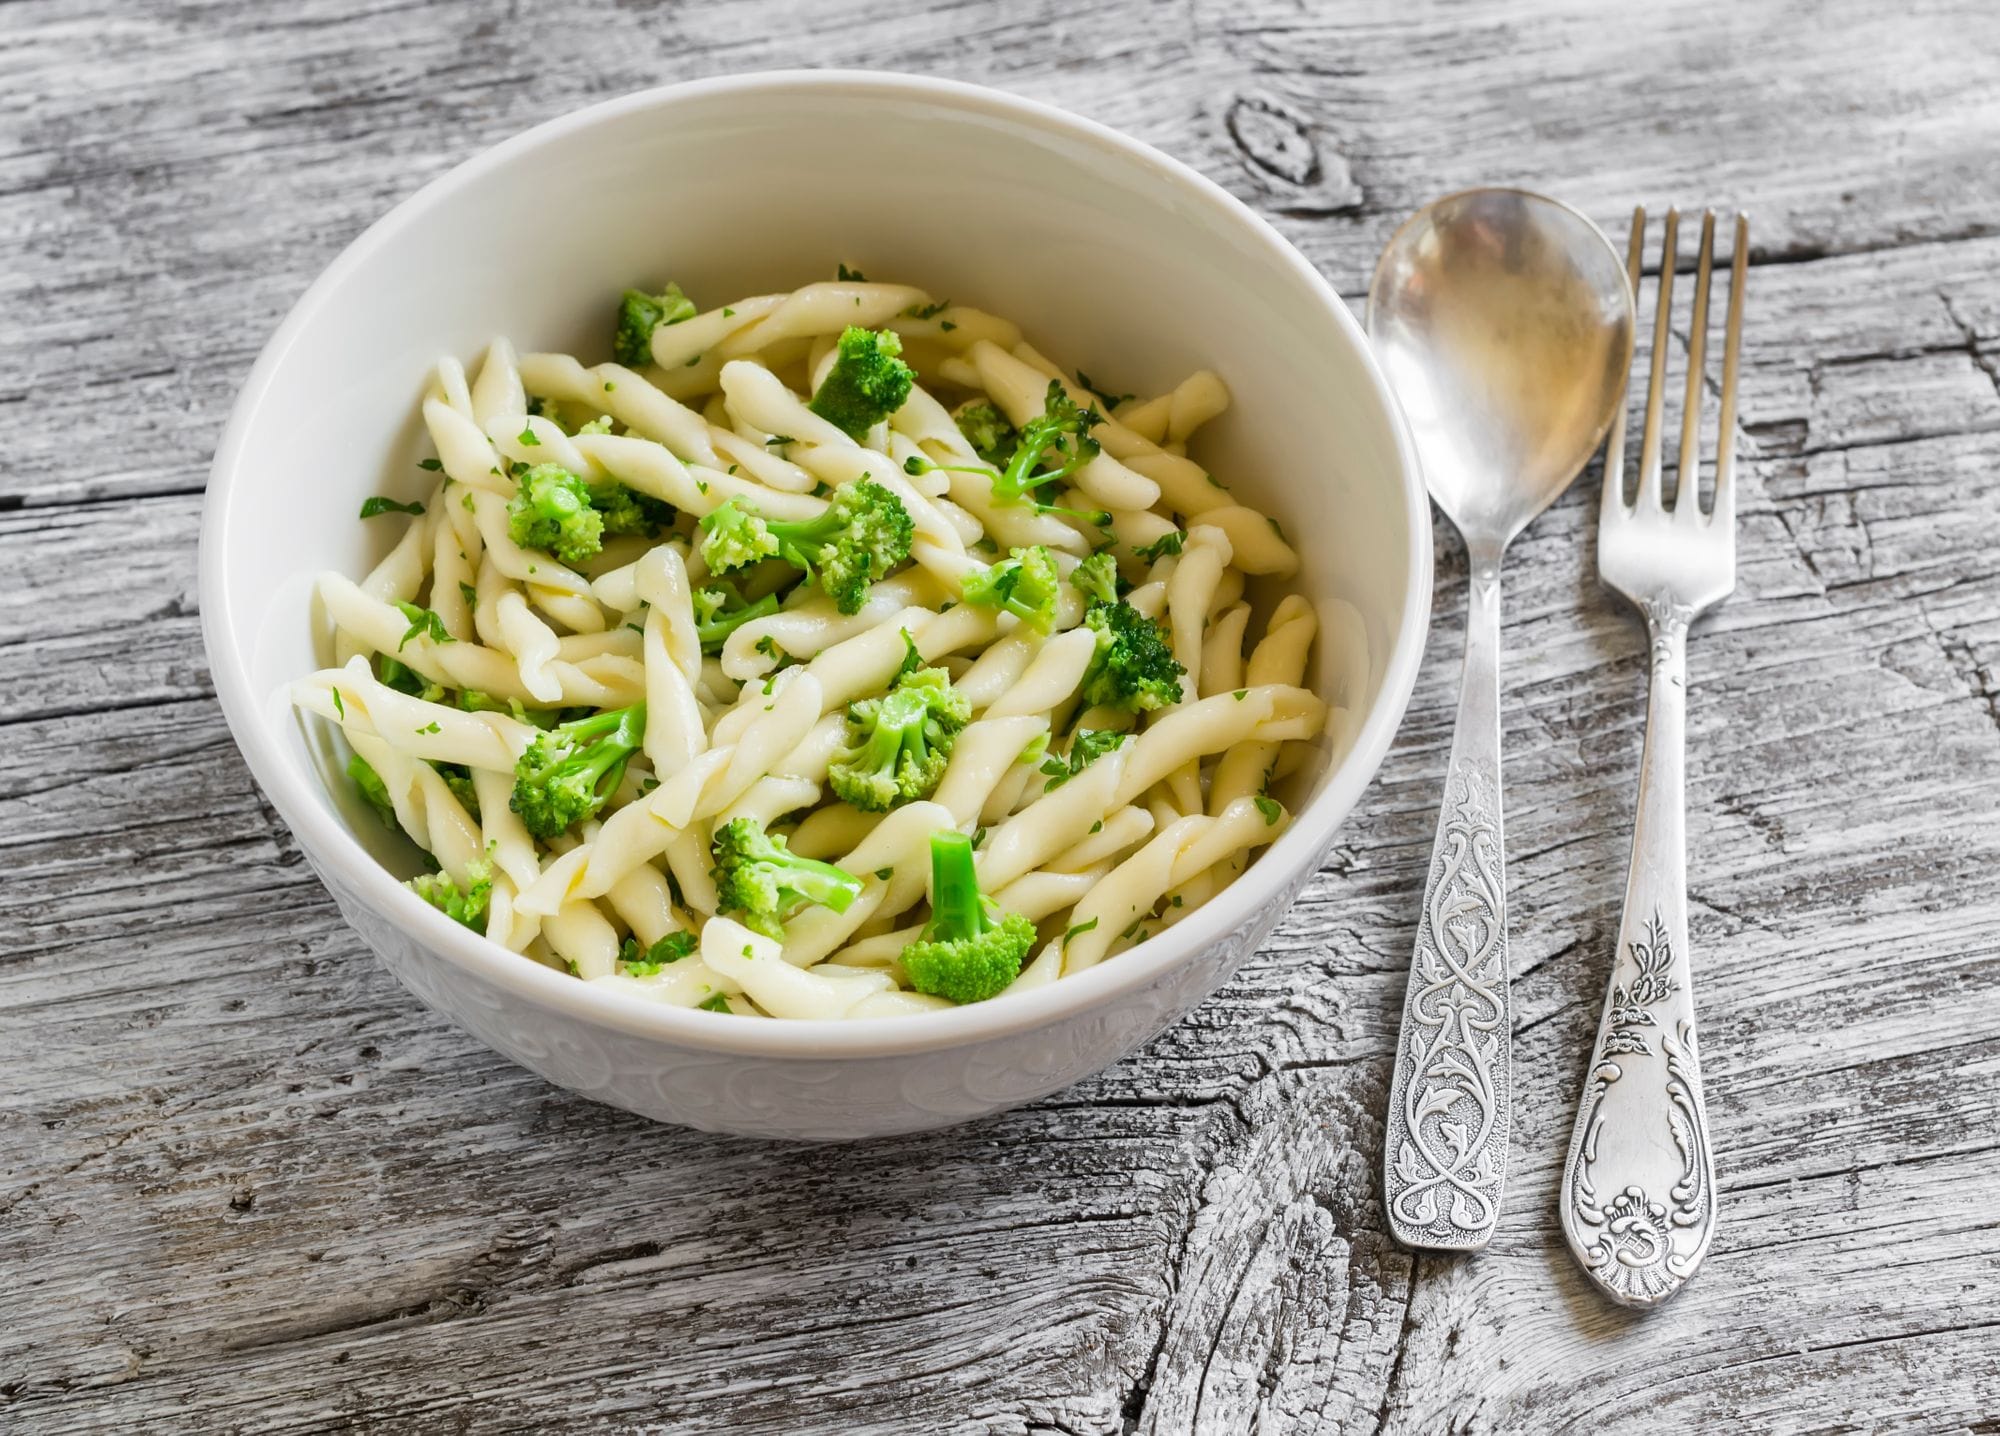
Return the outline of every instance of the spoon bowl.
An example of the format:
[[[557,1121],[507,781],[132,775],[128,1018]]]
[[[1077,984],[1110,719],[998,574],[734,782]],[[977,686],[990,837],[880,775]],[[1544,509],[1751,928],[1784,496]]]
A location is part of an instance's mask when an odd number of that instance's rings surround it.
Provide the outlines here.
[[[1479,189],[1448,196],[1421,210],[1392,237],[1377,267],[1368,298],[1368,326],[1379,356],[1410,422],[1432,497],[1469,542],[1483,538],[1503,546],[1568,487],[1598,447],[1621,403],[1634,340],[1634,305],[1623,259],[1590,220],[1561,202],[1514,189]]]

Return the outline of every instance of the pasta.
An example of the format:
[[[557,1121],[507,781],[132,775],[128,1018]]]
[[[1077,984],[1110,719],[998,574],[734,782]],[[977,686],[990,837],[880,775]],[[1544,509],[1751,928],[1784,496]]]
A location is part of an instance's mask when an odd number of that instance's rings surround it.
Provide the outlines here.
[[[1363,628],[1350,609],[1324,616],[1284,585],[1299,559],[1275,521],[1236,500],[1187,453],[1202,426],[1230,405],[1224,380],[1204,370],[1152,398],[1109,400],[1036,351],[1006,319],[843,272],[838,280],[700,310],[677,289],[625,293],[607,363],[492,344],[474,372],[445,357],[420,401],[435,479],[421,503],[369,499],[361,518],[408,525],[366,576],[321,575],[316,594],[334,629],[333,664],[292,684],[292,703],[345,734],[350,782],[384,820],[427,854],[434,869],[408,885],[447,914],[514,952],[636,1000],[763,1018],[837,1019],[905,1015],[1031,990],[1111,959],[1214,898],[1290,821],[1270,784],[1349,719],[1305,686],[1317,653],[1349,703],[1369,670]]]

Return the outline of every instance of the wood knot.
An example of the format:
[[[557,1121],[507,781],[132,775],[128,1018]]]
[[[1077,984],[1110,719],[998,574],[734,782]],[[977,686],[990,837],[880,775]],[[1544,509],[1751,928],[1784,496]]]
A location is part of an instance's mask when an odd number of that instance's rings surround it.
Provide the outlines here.
[[[1365,198],[1344,157],[1323,143],[1307,120],[1276,100],[1264,96],[1240,95],[1233,100],[1224,118],[1226,130],[1256,176],[1282,201],[1287,213],[1322,214],[1357,208]]]

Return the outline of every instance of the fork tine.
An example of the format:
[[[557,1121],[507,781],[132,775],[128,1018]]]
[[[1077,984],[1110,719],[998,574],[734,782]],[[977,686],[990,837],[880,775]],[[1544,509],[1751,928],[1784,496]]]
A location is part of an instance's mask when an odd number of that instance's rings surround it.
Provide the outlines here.
[[[1710,293],[1715,217],[1713,210],[1706,210],[1703,217],[1696,270],[1696,284],[1688,340],[1687,367],[1674,513],[1685,522],[1693,523],[1700,517],[1700,427],[1705,379],[1705,342]]]
[[[1670,207],[1666,214],[1646,410],[1641,456],[1637,507],[1642,510],[1649,507],[1656,511],[1661,508],[1661,433],[1672,293],[1676,265],[1678,210]]]
[[[1607,436],[1604,455],[1602,493],[1600,504],[1600,522],[1609,514],[1624,514],[1629,508],[1625,499],[1624,470],[1624,450],[1627,426],[1626,407],[1622,395]],[[1643,206],[1637,206],[1633,212],[1627,256],[1627,272],[1636,305],[1642,262],[1646,214]]]
[[[1731,285],[1727,316],[1716,466],[1711,521],[1733,526],[1736,396],[1748,249],[1748,215],[1738,212],[1735,223],[1731,271]]]

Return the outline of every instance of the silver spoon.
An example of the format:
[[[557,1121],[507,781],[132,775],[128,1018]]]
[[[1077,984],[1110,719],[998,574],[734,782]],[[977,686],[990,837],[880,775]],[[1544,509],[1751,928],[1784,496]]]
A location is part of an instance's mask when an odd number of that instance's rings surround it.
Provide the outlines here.
[[[1517,190],[1480,188],[1443,198],[1416,214],[1390,239],[1373,277],[1367,306],[1370,336],[1413,431],[1430,494],[1465,542],[1469,563],[1469,604],[1460,701],[1409,980],[1385,1133],[1385,1204],[1392,1235],[1412,1247],[1473,1250],[1486,1246],[1498,1223],[1510,1123],[1511,1042],[1499,729],[1499,568],[1507,544],[1570,485],[1602,441],[1622,401],[1634,340],[1634,304],[1623,260],[1589,219],[1557,201]]]

